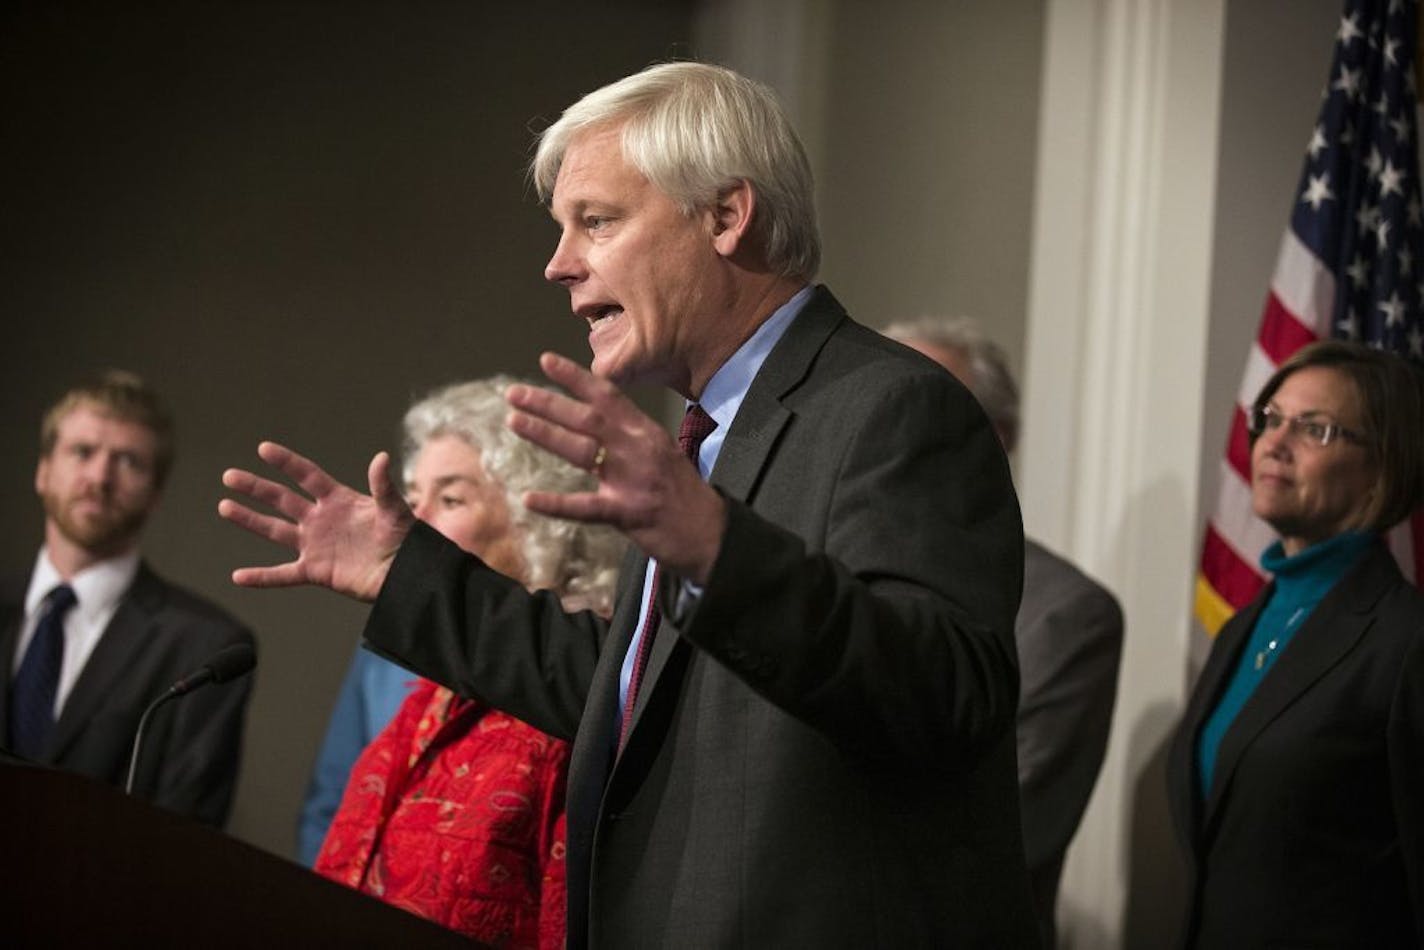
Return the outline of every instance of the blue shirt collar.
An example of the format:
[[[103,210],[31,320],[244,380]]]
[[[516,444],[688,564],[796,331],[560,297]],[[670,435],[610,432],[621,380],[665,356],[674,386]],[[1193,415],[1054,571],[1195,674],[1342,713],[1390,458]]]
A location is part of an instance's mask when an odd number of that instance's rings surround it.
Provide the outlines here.
[[[1293,555],[1286,555],[1279,539],[1268,546],[1261,556],[1261,566],[1273,575],[1277,586],[1277,594],[1287,597],[1304,596],[1306,592],[1324,592],[1343,576],[1359,559],[1375,540],[1376,535],[1370,532],[1350,531],[1312,545]]]
[[[699,453],[699,469],[705,480],[713,469],[726,435],[754,379],[772,350],[813,293],[814,288],[808,284],[776,310],[711,377],[698,402],[717,424],[717,428],[704,440]]]

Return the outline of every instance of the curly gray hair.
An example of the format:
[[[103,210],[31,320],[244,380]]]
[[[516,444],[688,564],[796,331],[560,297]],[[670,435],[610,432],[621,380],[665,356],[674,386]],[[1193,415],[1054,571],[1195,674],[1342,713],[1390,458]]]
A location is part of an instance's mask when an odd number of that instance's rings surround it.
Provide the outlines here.
[[[438,389],[411,406],[403,418],[403,473],[409,483],[415,460],[426,441],[439,436],[454,435],[478,450],[487,476],[503,489],[512,524],[518,528],[522,554],[529,571],[528,586],[551,589],[569,604],[607,614],[611,609],[620,560],[627,544],[623,536],[610,527],[550,518],[530,511],[522,504],[522,494],[530,490],[567,492],[593,489],[594,477],[512,433],[505,424],[509,409],[503,395],[511,384],[541,385],[498,374],[490,378],[451,385]]]

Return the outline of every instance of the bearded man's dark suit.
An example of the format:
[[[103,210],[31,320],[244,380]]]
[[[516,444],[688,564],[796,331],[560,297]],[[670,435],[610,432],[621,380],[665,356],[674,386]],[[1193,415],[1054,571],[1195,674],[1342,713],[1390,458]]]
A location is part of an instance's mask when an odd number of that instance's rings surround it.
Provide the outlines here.
[[[1171,815],[1188,863],[1190,891],[1182,944],[1193,948],[1247,947],[1416,948],[1424,945],[1424,596],[1404,579],[1384,544],[1375,544],[1321,600],[1239,712],[1221,740],[1211,789],[1204,803],[1199,793],[1196,747],[1202,725],[1213,712],[1273,587],[1235,615],[1220,631],[1190,699],[1168,757]]]
[[[251,633],[221,609],[169,583],[142,564],[65,701],[46,749],[36,761],[123,788],[134,736],[144,709],[179,679],[196,671],[222,648],[239,643],[255,645]],[[160,806],[220,827],[228,817],[238,772],[245,710],[253,678],[249,675],[226,683],[209,685],[166,704],[151,717],[135,778],[133,794]],[[23,617],[23,587],[16,596],[6,596],[0,615],[0,657],[5,658],[5,675],[0,677],[0,740],[8,735],[9,696],[17,637]]]
[[[1017,811],[1014,723],[1017,681],[1013,627],[1022,578],[1022,530],[1006,461],[997,437],[972,397],[942,368],[850,320],[827,290],[819,289],[764,362],[728,432],[710,479],[729,503],[720,552],[701,597],[679,616],[678,579],[667,578],[660,593],[663,615],[622,754],[615,754],[619,672],[637,615],[646,559],[634,553],[625,564],[612,622],[562,613],[550,594],[529,595],[421,525],[400,548],[365,632],[378,650],[461,691],[485,698],[552,734],[574,738],[569,797],[569,947],[1016,947],[1037,945]]]

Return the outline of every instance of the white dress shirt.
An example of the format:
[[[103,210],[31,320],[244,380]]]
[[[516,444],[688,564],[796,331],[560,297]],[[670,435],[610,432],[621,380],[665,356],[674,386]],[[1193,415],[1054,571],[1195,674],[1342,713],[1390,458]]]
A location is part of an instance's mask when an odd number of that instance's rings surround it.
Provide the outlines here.
[[[64,618],[65,642],[60,676],[56,693],[54,715],[57,720],[75,683],[117,609],[121,598],[131,585],[139,568],[140,556],[137,549],[82,570],[67,582],[75,593],[77,602]],[[66,582],[49,558],[46,547],[40,549],[24,602],[25,613],[11,667],[11,676],[18,670],[35,630],[44,600],[54,588]]]

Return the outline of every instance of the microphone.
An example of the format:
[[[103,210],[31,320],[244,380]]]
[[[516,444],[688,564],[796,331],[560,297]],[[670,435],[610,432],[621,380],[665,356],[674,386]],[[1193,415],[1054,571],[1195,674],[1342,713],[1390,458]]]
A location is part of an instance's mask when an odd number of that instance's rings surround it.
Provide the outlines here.
[[[196,671],[177,681],[169,690],[172,696],[181,696],[211,682],[220,684],[244,675],[255,666],[255,650],[245,642],[228,646],[211,657],[207,663]],[[159,701],[168,697],[166,693]]]
[[[206,663],[195,671],[181,678],[149,705],[141,716],[134,739],[124,788],[125,794],[132,794],[138,760],[145,732],[152,713],[167,701],[184,695],[210,683],[224,683],[248,673],[255,665],[256,659],[253,647],[245,643],[231,644],[212,656]]]

